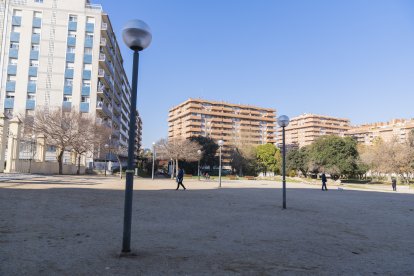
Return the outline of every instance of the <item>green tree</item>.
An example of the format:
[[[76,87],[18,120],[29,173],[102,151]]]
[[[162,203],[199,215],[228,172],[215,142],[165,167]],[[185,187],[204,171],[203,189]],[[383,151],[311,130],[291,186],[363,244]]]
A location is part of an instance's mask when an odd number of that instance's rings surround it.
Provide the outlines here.
[[[257,146],[256,151],[256,156],[258,169],[265,174],[268,172],[280,173],[281,161],[281,156],[280,151],[275,145],[271,144],[265,144]]]
[[[231,155],[231,165],[233,169],[233,173],[235,170],[239,176],[248,175],[252,175],[256,176],[257,172],[256,171],[257,166],[256,165],[256,148],[252,145],[242,145],[244,146],[235,147],[232,152]]]
[[[323,171],[331,174],[334,178],[338,178],[342,175],[350,176],[357,174],[358,164],[358,158],[357,143],[353,138],[349,137],[342,138],[342,137],[331,135],[319,137],[310,147],[309,150],[309,160],[314,169],[318,171]]]
[[[209,137],[198,136],[195,136],[188,138],[192,141],[197,143],[201,146],[202,156],[202,157],[200,161],[200,166],[202,166],[206,165],[210,167],[210,169],[214,169],[213,168],[216,163],[218,164],[218,158],[216,155],[217,151],[219,147],[217,143],[211,138]]]
[[[303,174],[306,178],[309,170],[309,164],[308,166],[309,160],[307,147],[303,147],[299,149],[293,149],[287,152],[286,159],[287,170],[290,171],[290,170],[299,171]]]

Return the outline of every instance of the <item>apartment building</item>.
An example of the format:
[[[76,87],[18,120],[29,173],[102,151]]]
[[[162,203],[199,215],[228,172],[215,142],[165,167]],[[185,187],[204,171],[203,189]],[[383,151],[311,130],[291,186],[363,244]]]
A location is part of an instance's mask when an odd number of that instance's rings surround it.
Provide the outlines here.
[[[285,129],[286,140],[286,144],[291,147],[301,147],[309,145],[315,141],[319,137],[325,135],[333,135],[344,136],[346,132],[350,129],[350,121],[347,119],[333,117],[313,114],[304,114],[290,119],[290,123]],[[277,142],[279,146],[282,144],[282,134],[281,129],[278,132]]]
[[[235,145],[241,142],[255,144],[276,143],[276,109],[264,108],[246,105],[242,105],[199,99],[190,99],[170,109],[168,119],[169,127],[168,138],[188,138],[194,136],[201,136],[210,137],[217,141],[221,139],[224,143],[223,149],[224,167],[228,164],[231,151]]]
[[[371,145],[375,139],[380,138],[384,141],[389,141],[395,138],[401,143],[405,142],[407,139],[410,131],[414,129],[414,118],[410,119],[395,119],[387,122],[383,122],[354,126],[344,135],[354,137],[359,143],[367,145]]]
[[[123,67],[123,61],[118,44],[109,18],[100,5],[91,4],[89,0],[73,0],[69,1],[47,0],[0,0],[1,57],[0,66],[0,110],[10,117],[18,114],[32,116],[35,110],[44,106],[51,107],[61,107],[65,110],[77,109],[81,112],[95,115],[99,123],[105,124],[113,130],[112,141],[118,141],[120,145],[127,146],[128,139],[130,100],[131,89]]]
[[[142,147],[142,120],[139,114],[138,109],[136,112],[136,130],[135,147],[135,151],[137,156],[138,156]]]

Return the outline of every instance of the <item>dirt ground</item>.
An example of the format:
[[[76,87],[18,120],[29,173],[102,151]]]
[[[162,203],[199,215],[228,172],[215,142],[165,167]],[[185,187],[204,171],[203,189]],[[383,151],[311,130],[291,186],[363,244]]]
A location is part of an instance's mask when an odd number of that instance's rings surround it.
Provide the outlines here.
[[[330,186],[330,191],[322,192],[319,186],[306,184],[288,183],[286,211],[282,209],[282,196],[281,183],[266,181],[225,181],[219,190],[217,182],[190,180],[184,182],[188,190],[175,191],[175,183],[170,180],[150,180],[136,179],[133,203],[132,247],[133,253],[128,257],[120,257],[122,235],[125,182],[113,177],[90,177],[58,176],[52,177],[40,177],[0,182],[0,275],[263,275],[414,275],[414,193],[403,187],[396,193],[385,187],[364,189]]]

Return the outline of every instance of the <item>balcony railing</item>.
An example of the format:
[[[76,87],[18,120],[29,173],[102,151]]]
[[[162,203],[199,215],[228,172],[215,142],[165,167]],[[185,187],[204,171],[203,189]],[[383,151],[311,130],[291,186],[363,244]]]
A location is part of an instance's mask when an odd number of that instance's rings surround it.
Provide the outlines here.
[[[106,31],[108,28],[108,27],[107,23],[102,23],[101,26],[101,30],[102,30]]]

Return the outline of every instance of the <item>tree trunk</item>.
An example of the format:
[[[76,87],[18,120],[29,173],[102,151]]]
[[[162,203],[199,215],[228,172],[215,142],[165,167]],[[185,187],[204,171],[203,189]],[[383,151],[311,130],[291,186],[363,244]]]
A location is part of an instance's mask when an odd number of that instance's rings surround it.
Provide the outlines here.
[[[63,173],[63,158],[64,150],[61,150],[58,155],[58,156],[57,160],[58,158],[59,171],[59,175],[62,175]]]
[[[78,158],[77,175],[80,175],[80,169],[81,155],[79,155]]]

